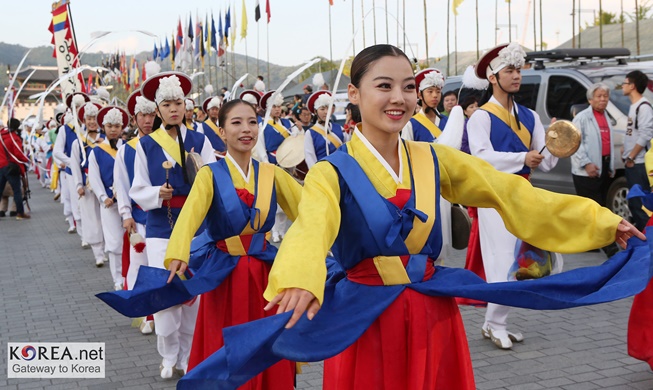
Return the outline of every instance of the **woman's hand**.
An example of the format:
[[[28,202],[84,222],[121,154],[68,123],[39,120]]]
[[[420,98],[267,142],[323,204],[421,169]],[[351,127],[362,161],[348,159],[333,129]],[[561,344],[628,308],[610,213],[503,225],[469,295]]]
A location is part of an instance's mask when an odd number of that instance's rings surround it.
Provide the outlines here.
[[[169,265],[170,273],[167,283],[171,283],[171,282],[174,278],[175,274],[179,275],[183,275],[183,274],[187,269],[187,263],[184,262],[180,260],[172,260]]]
[[[295,311],[285,327],[287,329],[292,328],[301,317],[308,310],[307,317],[311,321],[320,309],[320,304],[314,295],[309,291],[298,288],[289,288],[280,293],[271,301],[265,306],[264,310],[269,310],[278,304],[277,314],[293,311]]]
[[[615,242],[625,249],[627,246],[627,240],[632,237],[635,236],[643,240],[646,240],[646,236],[641,232],[633,225],[627,221],[622,219],[622,220],[617,227]]]

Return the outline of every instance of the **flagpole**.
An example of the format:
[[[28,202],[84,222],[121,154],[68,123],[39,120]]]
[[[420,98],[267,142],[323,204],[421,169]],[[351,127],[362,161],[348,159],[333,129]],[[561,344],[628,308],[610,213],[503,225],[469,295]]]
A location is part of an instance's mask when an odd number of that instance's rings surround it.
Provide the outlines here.
[[[247,39],[245,36],[245,51],[246,51],[245,55],[246,69],[246,73],[249,74],[248,63],[248,50]]]
[[[406,37],[405,28],[406,24],[405,13],[405,0],[402,0],[402,7],[403,5],[402,14],[402,22],[403,26],[402,26],[404,30],[403,35],[403,46],[404,52],[406,49]]]
[[[427,6],[426,4],[427,0],[424,0],[423,3],[424,10],[424,14],[425,42],[426,62],[425,64],[427,68],[429,67],[428,40],[428,34],[427,13]]]
[[[363,45],[364,49],[366,47],[365,30],[365,25],[364,27],[365,22],[364,15],[365,17],[364,6],[364,0],[361,0],[361,17],[362,29]]]
[[[454,52],[455,56],[454,57],[454,61],[455,65],[454,74],[458,74],[458,63],[457,42],[457,15],[454,14]]]
[[[260,73],[259,56],[260,58],[259,52],[260,54],[259,48],[260,50],[260,36],[259,32],[260,30],[259,26],[260,26],[256,20],[257,28],[257,56],[256,75],[253,77],[257,78]],[[269,84],[269,79],[268,82]]]
[[[480,51],[479,32],[479,21],[478,4],[478,0],[476,0],[476,5],[475,3],[476,9],[476,51],[477,61],[479,60],[480,56]]]
[[[575,36],[576,32],[575,25],[575,11],[576,9],[575,0],[572,0],[572,14],[571,12],[572,20],[572,48],[576,48],[576,41]]]
[[[509,34],[509,42],[512,42],[511,32],[512,32],[511,13],[511,3],[512,2],[508,1],[508,14],[509,20],[508,24]]]
[[[329,24],[329,40],[330,58],[330,67],[333,63],[332,43],[332,30],[331,11],[331,7],[333,7],[329,4],[328,6],[329,10],[329,16],[328,20]],[[330,84],[334,80],[329,80]]]
[[[352,22],[352,37],[354,37],[353,42],[352,40],[353,48],[353,52],[356,53],[355,44],[355,13],[354,15],[355,0],[352,0],[351,5],[352,3],[352,10],[351,14]]]
[[[540,0],[539,12],[540,28],[540,50],[544,50],[543,43],[543,21],[542,0]]]
[[[269,21],[266,25],[266,36],[267,56],[267,76],[268,84],[271,88],[270,72],[270,68],[269,49]]]
[[[385,7],[386,25],[386,43],[390,44],[389,39],[389,33],[388,14],[388,7],[387,0],[385,0]]]
[[[400,9],[399,5],[399,1],[397,0],[396,17],[397,24],[396,28],[397,38],[396,44],[399,48],[399,13]]]
[[[533,5],[533,27],[534,39],[534,43],[533,50],[537,50],[537,4],[537,0],[533,0],[536,2]]]
[[[373,9],[372,7],[373,21],[373,34],[374,42],[375,46],[377,44],[376,29],[376,19],[375,4],[375,0],[373,0],[372,3]]]
[[[495,46],[499,45],[498,44],[498,0],[495,0]]]
[[[450,0],[447,0],[447,17],[446,28],[447,32],[446,36],[447,58],[447,76],[451,76],[450,67],[450,11]]]

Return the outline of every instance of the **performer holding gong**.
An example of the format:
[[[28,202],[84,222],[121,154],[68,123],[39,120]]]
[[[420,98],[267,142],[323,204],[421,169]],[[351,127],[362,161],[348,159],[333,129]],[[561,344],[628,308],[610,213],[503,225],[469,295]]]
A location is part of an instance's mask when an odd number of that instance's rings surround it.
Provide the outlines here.
[[[128,194],[143,210],[147,211],[146,230],[146,239],[148,263],[151,267],[164,268],[164,258],[173,226],[190,191],[191,185],[186,168],[186,155],[193,151],[199,153],[204,163],[214,162],[215,158],[211,144],[204,134],[194,131],[189,131],[183,123],[185,107],[184,98],[191,90],[192,83],[189,77],[180,72],[162,72],[143,82],[142,93],[145,98],[155,102],[157,106],[156,112],[162,121],[162,126],[150,134],[141,138],[137,145],[134,172],[134,182]],[[160,367],[162,379],[172,378],[174,368],[182,375],[187,369],[190,350],[197,311],[197,301],[172,307],[155,314],[156,332],[158,338],[157,347],[163,359]],[[166,161],[172,164],[166,183],[166,171],[161,164]]]
[[[521,68],[524,64],[525,53],[518,43],[511,43],[497,46],[486,53],[479,61],[475,69],[476,77],[489,80],[491,97],[482,107],[473,114],[468,123],[468,135],[471,154],[489,162],[499,171],[520,175],[529,180],[532,169],[539,168],[546,172],[556,165],[558,158],[545,150],[545,132],[537,113],[515,102],[514,94],[518,92],[521,84]],[[531,259],[520,259],[517,269],[513,269],[516,262],[515,255],[518,239],[507,230],[501,217],[494,209],[484,208],[478,210],[480,245],[486,280],[491,283],[512,280],[525,277],[524,273],[530,272],[530,277],[541,277],[554,271],[555,263],[561,268],[561,255],[538,251],[544,258],[538,262]],[[492,340],[499,348],[508,349],[512,347],[512,342],[523,342],[523,334],[516,332],[509,332],[506,327],[510,307],[489,303],[482,331],[483,336]]]

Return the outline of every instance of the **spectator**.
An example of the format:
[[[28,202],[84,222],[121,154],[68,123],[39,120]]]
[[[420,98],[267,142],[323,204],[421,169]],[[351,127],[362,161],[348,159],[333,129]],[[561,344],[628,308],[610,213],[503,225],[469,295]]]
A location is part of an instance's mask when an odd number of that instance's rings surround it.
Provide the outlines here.
[[[462,139],[461,144],[461,151],[462,151],[468,154],[471,154],[469,146],[467,128],[467,123],[472,114],[479,108],[479,106],[477,98],[473,96],[469,96],[462,101],[461,107],[463,110],[465,116],[465,120]]]
[[[222,87],[221,90],[221,96],[223,95],[225,100],[227,101],[230,100],[231,92],[228,91],[227,87]]]
[[[310,85],[306,85],[303,87],[303,91],[304,93],[302,97],[302,105],[306,106],[309,96],[312,94],[313,90],[312,86]]]
[[[306,106],[301,106],[293,111],[295,114],[295,118],[294,122],[296,128],[302,132],[309,129],[312,125],[312,116],[309,110]]]
[[[31,218],[24,211],[21,184],[21,176],[25,171],[25,165],[30,161],[23,153],[20,147],[22,141],[19,136],[14,133],[20,125],[20,121],[12,117],[9,123],[9,129],[3,129],[0,133],[0,139],[2,147],[0,150],[0,188],[4,189],[7,182],[11,185],[14,195],[14,199],[17,214],[16,217],[18,220]]]
[[[643,96],[649,81],[648,77],[640,71],[632,71],[626,75],[626,78],[622,85],[623,94],[629,97],[631,104],[628,116],[628,123],[623,145],[622,156],[625,166],[625,175],[629,188],[636,184],[648,189],[649,185],[645,167],[645,152],[653,137],[653,108],[648,100]],[[648,220],[648,216],[642,209],[642,202],[640,198],[629,199],[629,206],[633,219],[633,223],[638,229],[643,231]]]
[[[361,122],[361,118],[360,111],[357,105],[349,102],[345,109],[346,116],[345,123],[343,127],[343,131],[345,136],[345,141],[350,140],[355,128],[357,124]]]
[[[260,74],[257,78],[257,80],[252,88],[262,94],[265,93],[265,88],[264,77],[261,75]]]
[[[443,98],[443,112],[440,114],[447,116],[448,118],[450,111],[451,113],[452,108],[458,104],[457,93],[457,91],[453,90],[444,93]]]
[[[590,106],[576,115],[573,122],[582,134],[580,148],[571,158],[573,180],[577,195],[592,199],[602,206],[606,206],[607,193],[610,185],[610,178],[614,176],[614,161],[613,129],[605,111],[609,100],[610,87],[602,83],[597,83],[588,88],[587,95]],[[619,251],[614,243],[603,248],[604,253],[610,257]]]

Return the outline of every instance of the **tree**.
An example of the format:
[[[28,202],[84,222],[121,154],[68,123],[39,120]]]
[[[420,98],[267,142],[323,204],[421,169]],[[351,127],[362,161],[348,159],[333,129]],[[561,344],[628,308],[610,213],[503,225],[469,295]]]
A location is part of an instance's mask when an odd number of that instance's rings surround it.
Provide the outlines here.
[[[603,11],[599,11],[599,15],[597,18],[596,17],[592,26],[598,26],[601,24],[606,25],[619,23],[620,21],[616,13],[607,12]],[[590,25],[586,23],[586,27],[589,27]]]
[[[629,13],[626,14],[631,21],[648,19],[649,18],[649,14],[653,9],[653,5],[651,4],[651,0],[646,0],[641,2],[638,7],[637,16],[635,12]]]

